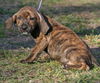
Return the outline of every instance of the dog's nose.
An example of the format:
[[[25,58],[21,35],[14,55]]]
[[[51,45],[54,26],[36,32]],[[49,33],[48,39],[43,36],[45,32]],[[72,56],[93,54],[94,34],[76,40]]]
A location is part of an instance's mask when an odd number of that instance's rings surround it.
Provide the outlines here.
[[[22,29],[25,30],[27,29],[27,26],[23,26]]]
[[[28,28],[25,26],[21,28],[24,30],[26,30]]]

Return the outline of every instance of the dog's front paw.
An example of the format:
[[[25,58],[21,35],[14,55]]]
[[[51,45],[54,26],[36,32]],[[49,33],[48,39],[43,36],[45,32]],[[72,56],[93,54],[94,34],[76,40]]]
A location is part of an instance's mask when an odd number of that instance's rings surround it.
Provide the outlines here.
[[[21,63],[33,63],[33,62],[25,60],[20,60]]]
[[[27,61],[25,60],[20,60],[21,63],[27,63]]]

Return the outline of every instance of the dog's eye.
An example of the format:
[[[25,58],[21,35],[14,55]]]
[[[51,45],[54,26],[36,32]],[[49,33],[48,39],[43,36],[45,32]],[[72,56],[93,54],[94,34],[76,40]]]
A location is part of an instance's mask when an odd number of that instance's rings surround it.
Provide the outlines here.
[[[35,20],[37,18],[31,17],[30,20]]]

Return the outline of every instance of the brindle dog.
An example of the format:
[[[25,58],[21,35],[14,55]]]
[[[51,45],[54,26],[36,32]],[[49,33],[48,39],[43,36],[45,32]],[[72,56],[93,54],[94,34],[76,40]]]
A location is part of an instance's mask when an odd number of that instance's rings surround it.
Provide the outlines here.
[[[39,54],[44,51],[46,52],[46,55],[43,55],[47,57],[48,56],[53,59],[58,61],[63,64],[65,68],[72,68],[82,70],[87,70],[91,69],[94,64],[97,65],[99,65],[96,61],[94,57],[92,55],[89,48],[86,43],[82,40],[70,29],[59,23],[53,19],[52,19],[49,17],[39,13],[36,9],[35,9],[31,7],[27,6],[22,8],[5,22],[7,23],[6,24],[7,28],[11,28],[13,24],[16,24],[22,33],[23,32],[27,32],[31,34],[35,39],[36,43],[35,47],[33,47],[31,52],[29,56],[25,59],[20,61],[23,63],[28,63],[32,62],[37,59]]]

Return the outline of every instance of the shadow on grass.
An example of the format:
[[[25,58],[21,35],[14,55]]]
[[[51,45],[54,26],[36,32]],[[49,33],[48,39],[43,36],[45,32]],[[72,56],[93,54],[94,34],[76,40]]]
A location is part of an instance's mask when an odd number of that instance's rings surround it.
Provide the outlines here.
[[[14,50],[22,48],[32,48],[35,44],[34,40],[31,38],[27,36],[12,36],[14,37],[4,38],[0,38],[0,43],[1,41],[0,45],[0,49],[10,50]]]
[[[100,28],[99,31],[96,27],[96,29],[81,29],[78,31],[79,30],[74,30],[77,34],[81,36],[88,35],[99,35],[100,33]]]
[[[98,48],[91,48],[91,50],[93,54],[100,65],[100,47],[96,47]]]

